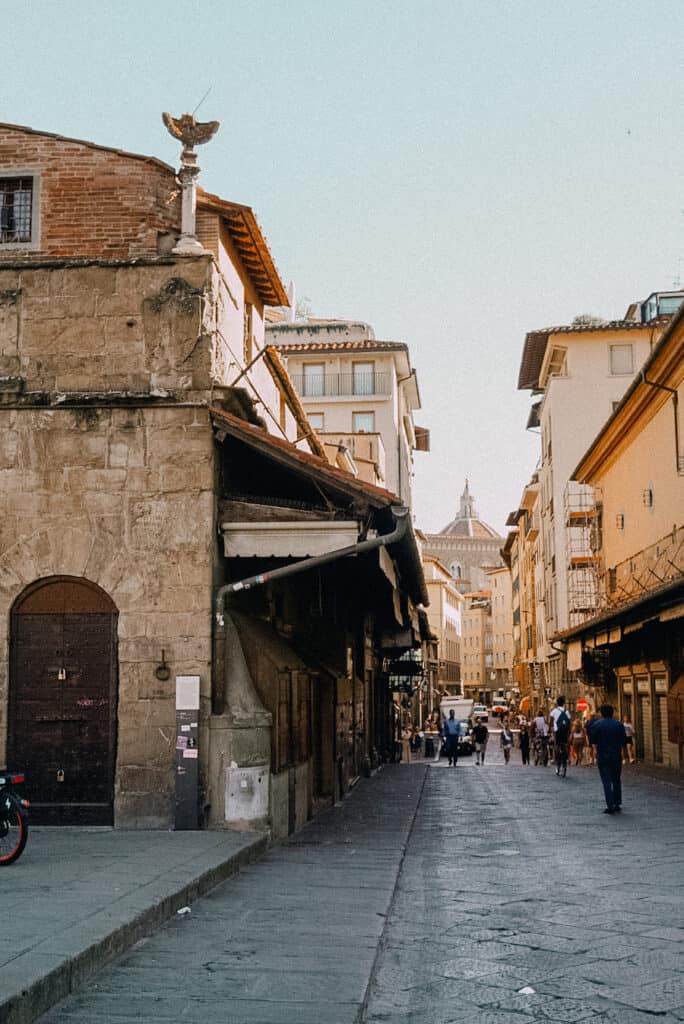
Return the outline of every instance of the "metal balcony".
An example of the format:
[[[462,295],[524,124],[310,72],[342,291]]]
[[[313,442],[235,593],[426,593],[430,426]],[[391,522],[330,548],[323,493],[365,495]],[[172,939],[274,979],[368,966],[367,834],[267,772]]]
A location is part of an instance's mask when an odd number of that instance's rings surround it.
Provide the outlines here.
[[[385,372],[350,373],[306,374],[292,374],[291,378],[295,388],[300,396],[305,398],[342,397],[355,397],[364,398],[390,394],[390,374]]]

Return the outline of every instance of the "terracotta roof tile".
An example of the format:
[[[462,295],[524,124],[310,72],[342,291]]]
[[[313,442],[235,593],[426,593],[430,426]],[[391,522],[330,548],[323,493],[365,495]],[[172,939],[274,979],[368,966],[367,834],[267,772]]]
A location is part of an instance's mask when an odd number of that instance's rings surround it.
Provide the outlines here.
[[[619,332],[634,330],[648,331],[655,327],[666,325],[673,318],[669,315],[663,315],[645,323],[629,320],[604,321],[596,324],[559,325],[537,329],[526,334],[519,372],[518,390],[538,390],[539,378],[549,336],[557,334],[574,334],[608,332],[614,331]]]
[[[288,353],[302,351],[309,352],[314,350],[337,351],[408,351],[408,346],[402,342],[376,341],[370,340],[352,341],[330,342],[315,340],[305,342],[292,342],[276,343],[278,349]]]

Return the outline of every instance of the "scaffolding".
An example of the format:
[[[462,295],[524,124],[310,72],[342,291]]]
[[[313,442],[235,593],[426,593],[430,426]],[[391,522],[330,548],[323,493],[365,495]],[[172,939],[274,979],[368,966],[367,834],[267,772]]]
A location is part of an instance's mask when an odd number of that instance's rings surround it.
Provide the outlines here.
[[[601,583],[601,533],[602,529],[600,496],[595,488],[569,480],[564,493],[564,516],[566,539],[566,566],[568,589],[568,613],[570,626],[577,626],[597,612],[601,605],[601,596],[603,589]]]

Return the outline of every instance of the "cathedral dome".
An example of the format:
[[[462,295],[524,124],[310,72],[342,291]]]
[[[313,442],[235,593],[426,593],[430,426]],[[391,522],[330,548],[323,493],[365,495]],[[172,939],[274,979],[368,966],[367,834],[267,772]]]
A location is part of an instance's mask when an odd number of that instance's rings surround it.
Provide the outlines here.
[[[446,527],[439,531],[439,536],[446,536],[479,539],[501,539],[499,534],[491,527],[477,517],[474,499],[469,490],[468,480],[466,478],[465,487],[460,499],[459,514]]]

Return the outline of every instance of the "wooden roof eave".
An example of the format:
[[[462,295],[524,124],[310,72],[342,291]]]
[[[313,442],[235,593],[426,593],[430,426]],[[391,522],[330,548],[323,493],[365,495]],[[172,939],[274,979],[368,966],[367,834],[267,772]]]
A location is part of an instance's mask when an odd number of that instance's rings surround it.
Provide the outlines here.
[[[197,196],[198,208],[214,212],[222,218],[241,259],[257,287],[257,291],[264,304],[276,306],[289,306],[289,299],[267,243],[252,208],[228,201],[199,189]]]
[[[302,436],[302,441],[306,437],[314,454],[327,460],[325,449],[317,435],[312,429],[298,395],[293,386],[290,378],[282,363],[274,346],[266,346],[264,356],[268,366],[285,393],[291,410]]]

